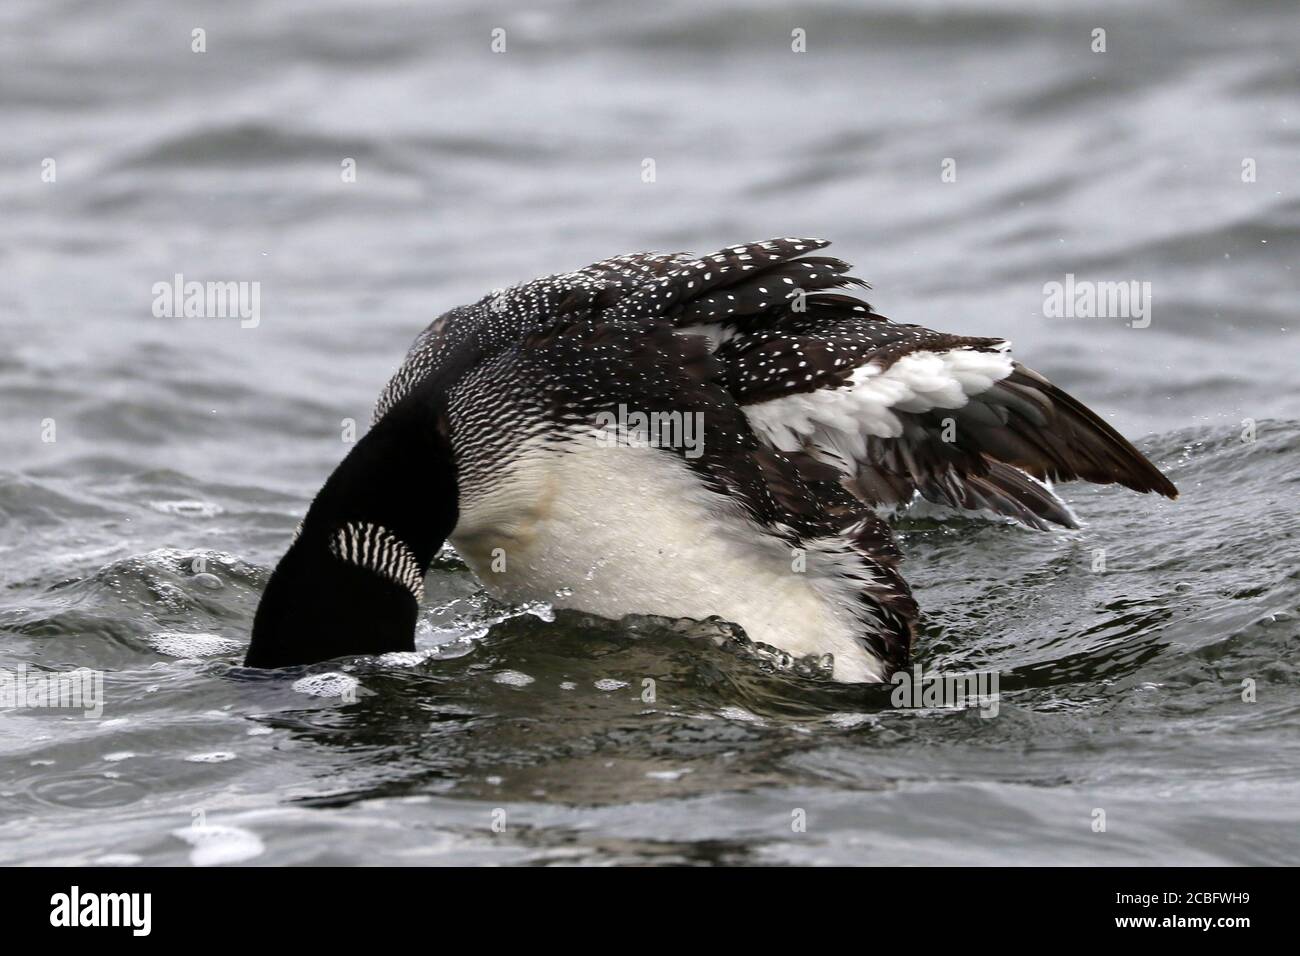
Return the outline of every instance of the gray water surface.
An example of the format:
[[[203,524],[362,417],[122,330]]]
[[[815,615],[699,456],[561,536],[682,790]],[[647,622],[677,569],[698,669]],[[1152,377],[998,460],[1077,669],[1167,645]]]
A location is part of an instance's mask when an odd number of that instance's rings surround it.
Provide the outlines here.
[[[103,716],[56,708],[0,711],[0,863],[1295,863],[1300,856],[1300,668],[1297,663],[1300,424],[1294,333],[1300,253],[1300,16],[1294,3],[824,2],[793,12],[776,3],[509,4],[9,2],[0,10],[0,331],[0,667],[103,672]],[[720,623],[613,621],[492,603],[450,552],[432,574],[415,657],[339,662],[273,676],[238,668],[260,591],[304,510],[417,332],[439,313],[499,286],[641,248],[697,250],[777,235],[822,235],[875,286],[869,300],[885,315],[952,331],[1011,338],[1020,359],[1069,389],[1135,441],[1183,491],[1176,503],[1111,488],[1064,487],[1084,527],[1050,534],[968,520],[904,519],[898,529],[926,621],[917,656],[926,669],[999,672],[999,711],[894,709],[887,692],[839,687],[773,671],[724,642]],[[1043,285],[1070,274],[1092,281],[1151,282],[1150,321],[1045,317]],[[259,283],[260,319],[155,317],[154,284],[185,278]],[[791,52],[792,30],[806,30],[807,53]],[[206,53],[191,52],[193,29],[206,30]]]

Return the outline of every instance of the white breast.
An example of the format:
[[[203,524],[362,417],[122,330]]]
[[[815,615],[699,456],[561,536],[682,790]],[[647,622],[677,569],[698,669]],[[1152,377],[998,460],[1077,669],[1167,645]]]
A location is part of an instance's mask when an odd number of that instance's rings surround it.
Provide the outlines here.
[[[680,458],[660,449],[604,445],[581,438],[561,450],[536,448],[521,457],[488,493],[463,492],[460,517],[451,542],[491,593],[509,602],[540,601],[616,619],[632,613],[700,619],[715,615],[741,625],[750,638],[798,656],[833,653],[835,679],[850,682],[882,679],[882,667],[855,637],[861,627],[844,601],[827,598],[837,590],[813,561],[798,562],[790,547],[749,520],[732,500],[706,489]]]

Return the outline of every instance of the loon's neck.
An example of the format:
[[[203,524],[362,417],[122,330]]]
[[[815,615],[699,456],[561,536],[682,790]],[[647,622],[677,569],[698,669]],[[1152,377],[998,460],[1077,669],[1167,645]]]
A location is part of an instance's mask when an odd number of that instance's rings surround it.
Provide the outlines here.
[[[444,416],[435,405],[411,397],[385,415],[352,449],[316,495],[296,539],[271,576],[256,613],[246,664],[258,668],[312,663],[342,656],[412,650],[423,580],[432,559],[455,526],[458,517],[456,472]]]

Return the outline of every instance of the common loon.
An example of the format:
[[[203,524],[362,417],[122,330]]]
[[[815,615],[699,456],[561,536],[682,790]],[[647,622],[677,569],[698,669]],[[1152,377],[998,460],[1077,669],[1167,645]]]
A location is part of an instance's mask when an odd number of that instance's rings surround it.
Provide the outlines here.
[[[750,639],[799,657],[831,655],[831,677],[843,682],[881,682],[907,663],[918,615],[889,527],[878,513],[920,499],[959,509],[994,512],[1039,529],[1077,524],[1048,481],[1081,479],[1176,497],[1176,488],[1145,457],[1085,406],[1012,358],[1003,339],[956,335],[892,322],[845,289],[867,287],[842,260],[814,254],[829,244],[819,239],[783,238],[728,247],[713,255],[635,253],[505,289],[442,315],[421,333],[377,402],[372,426],[323,485],[264,591],[245,663],[268,668],[412,648],[425,573],[447,539],[491,594],[510,602],[542,601],[611,618],[634,614],[700,619],[715,616],[741,625]]]

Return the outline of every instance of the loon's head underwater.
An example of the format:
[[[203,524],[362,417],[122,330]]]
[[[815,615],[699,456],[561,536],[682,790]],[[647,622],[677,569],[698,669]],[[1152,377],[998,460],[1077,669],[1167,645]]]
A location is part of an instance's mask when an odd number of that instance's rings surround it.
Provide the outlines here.
[[[313,663],[342,656],[412,650],[425,573],[457,518],[455,468],[435,403],[413,396],[375,425],[352,449],[316,496],[292,544],[275,569],[258,605],[245,665],[270,668]]]

